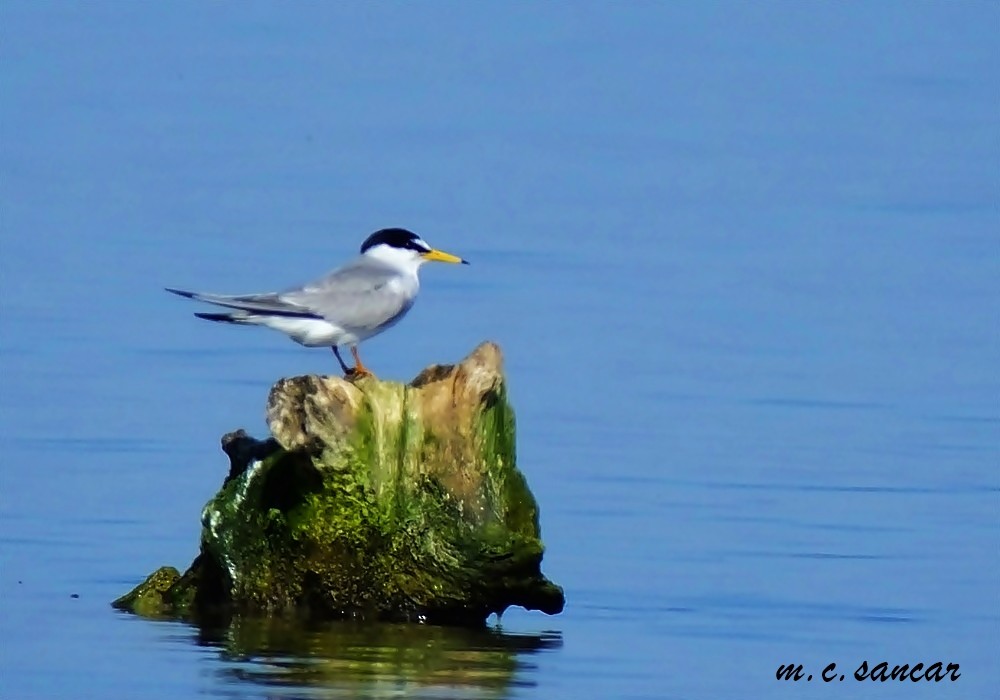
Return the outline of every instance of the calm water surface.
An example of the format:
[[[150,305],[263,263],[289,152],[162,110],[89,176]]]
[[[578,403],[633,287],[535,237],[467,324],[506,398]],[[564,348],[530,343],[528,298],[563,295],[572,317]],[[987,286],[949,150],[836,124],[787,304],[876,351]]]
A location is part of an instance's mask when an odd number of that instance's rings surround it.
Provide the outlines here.
[[[513,697],[524,698],[992,698],[1000,677],[1000,126],[999,8],[993,3],[722,3],[415,5],[7,2],[0,4],[0,585],[0,698],[110,698]],[[303,350],[274,333],[201,324],[163,285],[236,292],[275,289],[318,275],[350,255],[371,229],[403,224],[474,262],[470,268],[426,268],[422,299],[402,325],[365,345],[366,360],[381,376],[407,379],[432,362],[457,360],[484,338],[502,344],[519,422],[519,462],[542,506],[546,574],[566,588],[567,610],[555,618],[513,610],[485,631],[252,622],[214,631],[116,614],[107,604],[162,563],[185,567],[197,551],[200,510],[227,472],[218,437],[239,426],[262,435],[265,396],[279,376],[336,370],[330,353]],[[858,684],[849,674],[863,661],[961,663],[961,680],[948,684]],[[779,684],[776,667],[801,662],[817,680]],[[836,661],[848,680],[824,685],[817,674]]]

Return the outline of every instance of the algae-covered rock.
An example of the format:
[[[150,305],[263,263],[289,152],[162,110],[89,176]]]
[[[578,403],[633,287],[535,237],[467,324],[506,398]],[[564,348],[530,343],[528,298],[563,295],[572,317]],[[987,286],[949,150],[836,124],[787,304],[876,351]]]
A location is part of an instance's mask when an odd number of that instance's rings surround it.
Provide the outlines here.
[[[563,610],[563,591],[540,573],[542,554],[537,504],[516,464],[514,415],[507,399],[499,347],[485,342],[460,364],[427,368],[409,385],[363,377],[353,382],[336,377],[303,376],[280,380],[270,391],[266,416],[273,438],[260,442],[237,430],[222,439],[232,467],[222,488],[203,510],[201,553],[186,573],[144,606],[188,618],[230,612],[307,614],[312,616],[475,623],[514,604],[552,614]],[[143,614],[144,610],[129,600],[144,584],[114,604]]]
[[[158,618],[170,615],[176,606],[176,602],[172,597],[172,593],[180,593],[182,589],[176,585],[181,578],[180,573],[173,567],[165,566],[158,569],[147,577],[144,581],[131,591],[115,600],[112,604],[115,608],[129,610],[146,617]]]

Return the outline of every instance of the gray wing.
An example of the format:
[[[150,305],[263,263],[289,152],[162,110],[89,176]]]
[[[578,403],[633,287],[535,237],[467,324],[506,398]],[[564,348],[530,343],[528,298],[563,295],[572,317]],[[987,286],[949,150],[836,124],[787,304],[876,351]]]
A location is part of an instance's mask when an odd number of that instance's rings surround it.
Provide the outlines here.
[[[398,274],[395,270],[369,258],[359,256],[356,260],[305,286],[277,294],[279,302],[299,308],[304,308],[342,328],[354,330],[373,330],[397,319],[412,306],[413,298],[390,288],[389,284]]]

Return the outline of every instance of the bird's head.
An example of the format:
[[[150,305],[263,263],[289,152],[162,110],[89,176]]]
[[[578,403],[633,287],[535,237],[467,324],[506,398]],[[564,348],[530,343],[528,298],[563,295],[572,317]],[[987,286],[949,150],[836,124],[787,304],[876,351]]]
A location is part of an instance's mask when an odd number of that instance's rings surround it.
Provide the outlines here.
[[[365,255],[404,269],[418,269],[424,262],[433,261],[468,264],[468,262],[456,256],[433,248],[414,232],[400,228],[388,228],[377,231],[369,236],[361,246],[361,254]]]

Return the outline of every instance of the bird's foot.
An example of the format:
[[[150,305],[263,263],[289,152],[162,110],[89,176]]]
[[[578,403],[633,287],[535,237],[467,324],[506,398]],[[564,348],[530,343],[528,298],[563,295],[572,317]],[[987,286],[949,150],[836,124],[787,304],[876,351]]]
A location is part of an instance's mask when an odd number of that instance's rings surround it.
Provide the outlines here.
[[[352,355],[355,362],[355,367],[351,370],[345,372],[345,377],[351,381],[368,376],[374,378],[374,375],[365,367],[360,358],[357,346],[352,346],[351,349]]]

